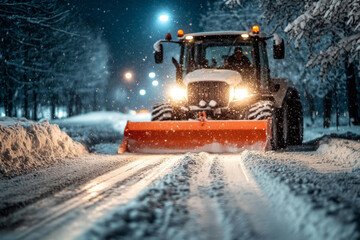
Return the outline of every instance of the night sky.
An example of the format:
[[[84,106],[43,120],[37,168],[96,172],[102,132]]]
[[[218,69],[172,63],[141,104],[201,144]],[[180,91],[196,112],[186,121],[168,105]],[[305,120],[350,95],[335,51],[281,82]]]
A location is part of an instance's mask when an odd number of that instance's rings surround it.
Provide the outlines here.
[[[155,65],[153,55],[153,44],[168,32],[172,33],[174,39],[178,29],[183,29],[185,33],[201,31],[201,29],[198,25],[199,18],[206,8],[206,0],[165,0],[161,1],[143,0],[136,1],[132,0],[110,0],[104,1],[86,0],[78,0],[77,3],[79,11],[84,17],[88,23],[96,29],[101,29],[104,37],[108,44],[112,58],[110,62],[111,71],[111,87],[112,91],[109,97],[120,110],[124,107],[148,109],[156,102],[162,101],[165,95],[166,88],[166,84],[176,81],[170,77],[165,78],[176,70],[169,64],[160,65]],[[147,74],[152,71],[157,73],[157,79],[160,83],[160,87],[153,87]],[[123,76],[126,71],[132,71],[134,74],[134,81],[130,83],[126,82]],[[165,23],[159,21],[158,19],[161,14],[165,14],[169,15],[169,21]],[[144,96],[139,96],[138,91],[142,88],[146,89],[148,93]]]

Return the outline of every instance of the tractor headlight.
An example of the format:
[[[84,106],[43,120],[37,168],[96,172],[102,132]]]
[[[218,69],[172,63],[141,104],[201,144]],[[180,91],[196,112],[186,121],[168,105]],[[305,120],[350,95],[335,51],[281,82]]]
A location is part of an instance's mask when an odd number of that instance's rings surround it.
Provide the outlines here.
[[[187,93],[186,89],[184,88],[179,87],[175,87],[170,90],[170,97],[174,100],[176,101],[186,99]]]
[[[249,97],[250,95],[248,89],[244,88],[236,88],[232,90],[232,94],[230,95],[232,95],[234,100],[242,100]]]

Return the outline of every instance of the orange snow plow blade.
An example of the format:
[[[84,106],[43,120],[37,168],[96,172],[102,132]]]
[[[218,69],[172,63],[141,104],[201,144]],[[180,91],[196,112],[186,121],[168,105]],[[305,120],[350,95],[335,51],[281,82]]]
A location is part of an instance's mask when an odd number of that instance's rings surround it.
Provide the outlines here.
[[[224,153],[232,153],[241,152],[246,149],[251,150],[256,150],[265,151],[270,149],[271,131],[271,119],[267,120],[238,120],[222,121],[218,120],[214,121],[164,121],[142,122],[128,122],[124,132],[124,138],[118,150],[119,154],[127,152],[136,153],[173,153],[196,152]]]

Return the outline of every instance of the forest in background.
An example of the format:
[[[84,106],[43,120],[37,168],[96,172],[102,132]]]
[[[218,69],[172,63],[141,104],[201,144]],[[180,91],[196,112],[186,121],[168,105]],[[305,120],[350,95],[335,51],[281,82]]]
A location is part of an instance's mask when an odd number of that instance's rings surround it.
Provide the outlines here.
[[[39,1],[35,0],[25,1],[0,0],[0,104],[6,116],[24,117],[35,120],[46,117],[53,119],[58,117],[69,116],[86,112],[100,110],[105,108],[105,97],[109,74],[108,69],[109,54],[107,45],[103,40],[99,31],[89,27],[79,15],[76,9],[65,1],[51,0]]]
[[[62,0],[28,1],[0,0],[0,109],[6,116],[25,117],[30,119],[66,117],[91,111],[103,110],[110,106],[108,98],[108,80],[112,77],[109,60],[111,55],[99,29],[86,23],[74,6]],[[360,121],[360,110],[359,101],[360,97],[359,68],[360,38],[360,2],[353,0],[318,0],[310,1],[296,0],[292,1],[282,0],[217,0],[208,2],[206,13],[198,22],[191,24],[199,24],[203,31],[246,30],[255,24],[260,25],[262,32],[279,34],[286,42],[286,58],[282,61],[270,59],[272,77],[287,77],[296,84],[301,93],[306,116],[310,117],[312,123],[319,118],[323,118],[324,128],[338,123],[340,116],[348,124],[358,125]],[[331,114],[336,116],[336,122],[330,123]]]

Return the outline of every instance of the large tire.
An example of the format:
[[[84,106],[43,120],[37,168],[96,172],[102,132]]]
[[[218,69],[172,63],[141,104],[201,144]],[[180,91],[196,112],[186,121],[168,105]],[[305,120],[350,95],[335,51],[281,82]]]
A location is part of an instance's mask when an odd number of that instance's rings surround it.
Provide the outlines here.
[[[273,150],[277,150],[285,147],[285,145],[283,135],[283,128],[282,124],[283,122],[282,113],[282,109],[278,109],[274,107],[274,103],[271,101],[260,101],[250,106],[249,110],[248,110],[246,115],[246,119],[251,120],[267,120],[270,116],[272,119],[272,134],[271,145]]]
[[[173,109],[171,105],[167,103],[157,103],[159,104],[155,104],[151,113],[151,120],[154,121],[168,121],[173,119]]]
[[[286,145],[290,146],[297,145],[301,145],[303,140],[303,115],[302,106],[300,101],[296,99],[290,99],[286,101],[285,100],[283,107],[283,111],[284,127],[283,132],[285,143]]]
[[[273,102],[269,101],[260,101],[256,103],[250,106],[250,107],[247,114],[246,113],[246,118],[249,120],[263,120],[267,119],[272,116],[273,108]]]

